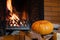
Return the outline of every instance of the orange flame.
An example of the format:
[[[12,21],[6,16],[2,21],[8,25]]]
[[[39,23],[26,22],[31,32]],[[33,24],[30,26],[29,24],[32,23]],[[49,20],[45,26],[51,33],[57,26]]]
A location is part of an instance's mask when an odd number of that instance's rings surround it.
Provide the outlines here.
[[[22,18],[23,20],[27,20],[28,16],[29,15],[25,12],[27,11],[23,11]]]
[[[15,20],[15,19],[19,20],[19,19],[15,14],[11,14],[13,13],[12,10],[12,6],[11,2],[12,4],[12,0],[7,0],[7,6],[8,10],[12,13],[10,13],[12,17],[10,17],[11,20]]]
[[[9,9],[11,13],[12,11],[12,4],[11,6],[12,0],[7,0],[7,5],[8,11]]]
[[[12,20],[18,20],[20,19],[16,16],[18,15],[13,14],[12,17],[9,18]]]

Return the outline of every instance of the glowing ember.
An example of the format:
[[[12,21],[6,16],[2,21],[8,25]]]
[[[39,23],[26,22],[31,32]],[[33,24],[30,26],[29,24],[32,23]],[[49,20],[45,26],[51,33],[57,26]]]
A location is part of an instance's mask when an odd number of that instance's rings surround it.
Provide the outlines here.
[[[17,26],[19,21],[19,19],[14,13],[11,18],[10,16],[10,20],[12,21],[9,22],[12,22],[13,26]]]

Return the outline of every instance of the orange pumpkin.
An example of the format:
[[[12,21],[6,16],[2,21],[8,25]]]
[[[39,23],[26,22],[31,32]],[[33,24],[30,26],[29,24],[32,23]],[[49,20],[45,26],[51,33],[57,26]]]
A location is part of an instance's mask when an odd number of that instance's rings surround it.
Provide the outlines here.
[[[36,32],[42,34],[40,35],[45,35],[51,33],[53,30],[53,24],[50,22],[46,20],[39,20],[41,21],[37,21],[32,24],[32,30]]]

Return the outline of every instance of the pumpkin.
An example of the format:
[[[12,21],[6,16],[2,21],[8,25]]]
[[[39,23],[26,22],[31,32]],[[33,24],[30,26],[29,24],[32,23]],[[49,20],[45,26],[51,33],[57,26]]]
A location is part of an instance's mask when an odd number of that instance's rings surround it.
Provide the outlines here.
[[[50,22],[46,20],[39,20],[41,21],[37,21],[32,24],[32,30],[42,35],[45,35],[51,33],[53,30],[53,24]]]

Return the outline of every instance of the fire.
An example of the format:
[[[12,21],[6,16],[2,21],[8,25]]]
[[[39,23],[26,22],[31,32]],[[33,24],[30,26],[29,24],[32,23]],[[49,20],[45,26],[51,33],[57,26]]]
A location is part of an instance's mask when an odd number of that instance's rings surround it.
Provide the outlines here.
[[[13,14],[12,17],[9,18],[12,20],[18,20],[20,19],[16,16],[18,15]]]
[[[11,13],[12,11],[12,7],[11,3],[12,5],[12,0],[7,0],[7,5],[8,11],[9,9]]]
[[[10,23],[12,27],[12,25],[13,23],[13,26],[17,26],[18,25],[18,21],[21,20],[16,16],[18,15],[13,14],[11,18],[10,16]]]
[[[18,26],[18,21],[20,20],[17,15],[13,12],[12,1],[13,0],[7,0],[7,7],[10,12],[10,16],[12,17],[9,17],[10,21],[9,19],[10,23],[10,26]]]
[[[25,12],[27,11],[23,11],[22,15],[22,19],[25,20],[27,20],[28,16],[29,15]]]
[[[27,22],[26,21],[28,17],[28,16],[25,10],[23,12],[22,16],[22,20],[21,22],[18,16],[17,16],[15,12],[13,12],[12,1],[13,0],[7,0],[7,8],[10,12],[9,23],[8,21],[9,25],[9,26],[13,27],[11,26],[15,26],[19,27],[21,24],[23,26],[24,25],[25,27]]]

